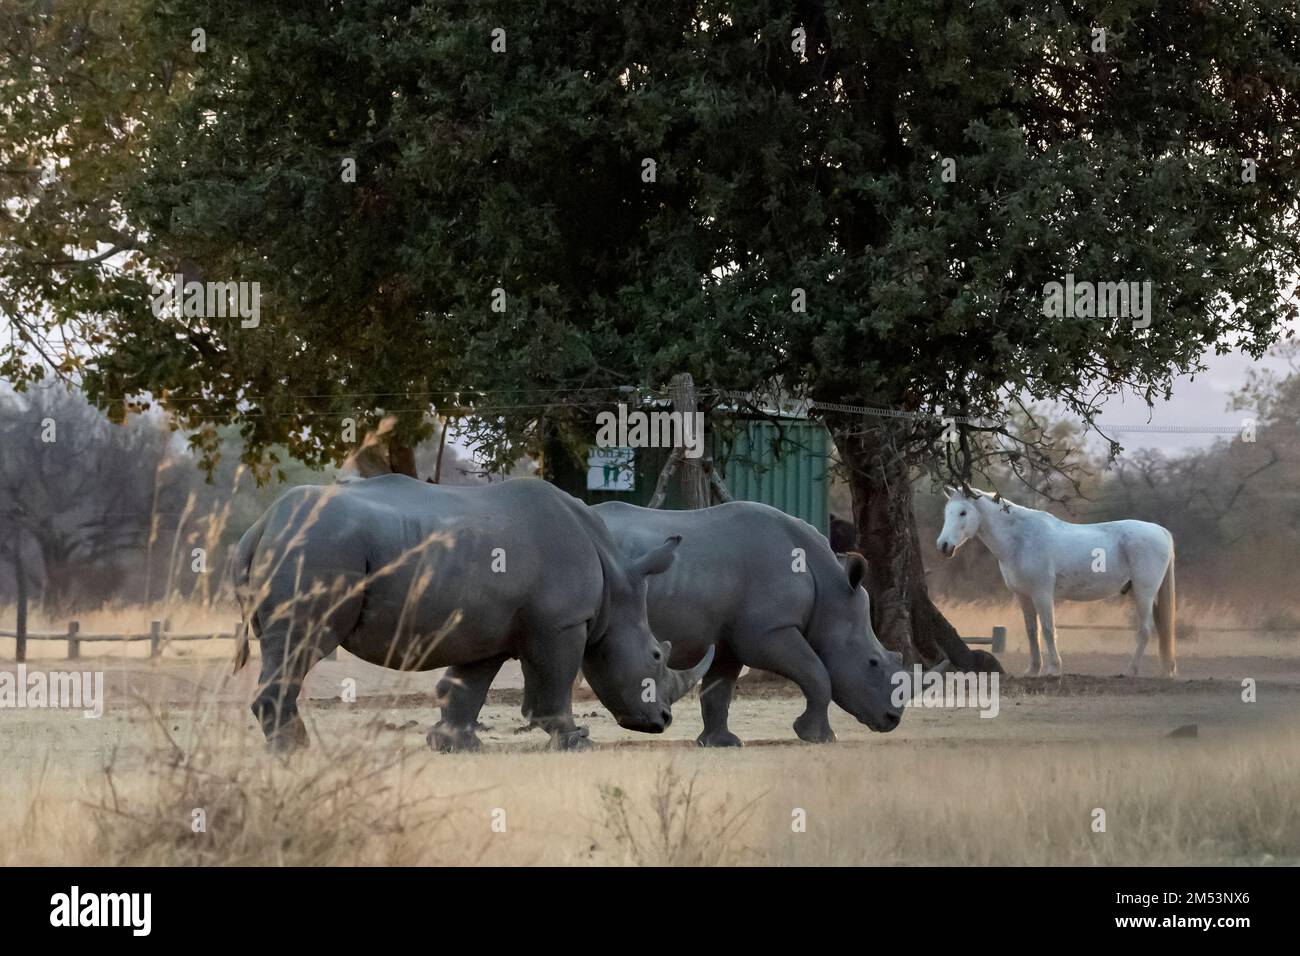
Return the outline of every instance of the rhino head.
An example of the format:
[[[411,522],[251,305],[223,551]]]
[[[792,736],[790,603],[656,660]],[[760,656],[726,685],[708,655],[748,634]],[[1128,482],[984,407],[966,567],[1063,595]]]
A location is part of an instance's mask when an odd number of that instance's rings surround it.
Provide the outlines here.
[[[867,571],[867,562],[860,554],[849,552],[838,556],[843,578],[830,584],[828,599],[831,611],[822,618],[824,630],[818,650],[831,678],[832,697],[836,704],[874,731],[889,732],[899,725],[903,711],[891,699],[894,693],[894,675],[901,669],[902,657],[898,652],[885,649],[875,634],[871,623],[870,600],[864,585]]]
[[[673,536],[657,548],[637,558],[611,557],[612,566],[606,569],[607,608],[603,630],[589,643],[583,658],[583,672],[594,693],[624,729],[660,734],[672,721],[672,704],[697,684],[713,661],[713,648],[689,670],[675,670],[667,667],[672,645],[658,642],[649,628],[646,600],[648,576],[665,572],[671,565],[681,536]]]

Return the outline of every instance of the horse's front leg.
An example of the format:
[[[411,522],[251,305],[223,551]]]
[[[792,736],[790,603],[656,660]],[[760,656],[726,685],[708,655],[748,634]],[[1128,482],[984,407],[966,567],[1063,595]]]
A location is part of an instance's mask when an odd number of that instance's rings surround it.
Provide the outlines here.
[[[1050,589],[1048,591],[1034,595],[1034,602],[1042,627],[1042,633],[1045,652],[1044,664],[1041,672],[1043,676],[1059,676],[1062,672],[1062,662],[1056,647],[1054,617],[1054,597]]]
[[[1038,637],[1038,625],[1037,612],[1033,599],[1027,595],[1018,595],[1025,623],[1025,628],[1030,650],[1030,664],[1024,676],[1031,677],[1039,676],[1042,666]]]

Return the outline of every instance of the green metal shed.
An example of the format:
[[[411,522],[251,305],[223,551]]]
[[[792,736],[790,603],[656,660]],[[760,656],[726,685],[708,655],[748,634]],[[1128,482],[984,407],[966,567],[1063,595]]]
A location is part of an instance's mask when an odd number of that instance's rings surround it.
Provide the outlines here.
[[[733,420],[721,429],[707,429],[704,449],[735,499],[763,502],[808,522],[824,534],[829,534],[829,493],[830,435],[820,423],[789,415],[775,415],[769,418]],[[603,454],[593,447],[584,463],[556,444],[547,447],[547,472],[554,484],[590,504],[616,499],[646,506],[654,491],[660,472],[672,452],[666,448],[606,449]],[[683,504],[679,483],[674,475],[663,507],[678,510]]]

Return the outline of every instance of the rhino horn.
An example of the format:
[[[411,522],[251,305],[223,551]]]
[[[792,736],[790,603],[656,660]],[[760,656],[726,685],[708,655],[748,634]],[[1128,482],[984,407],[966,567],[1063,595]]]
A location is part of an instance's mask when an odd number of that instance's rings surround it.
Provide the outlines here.
[[[701,660],[693,667],[687,670],[676,670],[665,666],[665,692],[669,705],[680,699],[694,687],[703,677],[711,665],[715,655],[715,648],[711,646]],[[668,654],[665,652],[665,662]]]

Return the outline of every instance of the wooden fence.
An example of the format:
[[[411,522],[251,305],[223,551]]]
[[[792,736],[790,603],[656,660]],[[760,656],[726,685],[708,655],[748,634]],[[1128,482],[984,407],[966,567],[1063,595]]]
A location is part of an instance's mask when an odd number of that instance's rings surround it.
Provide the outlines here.
[[[1295,634],[1300,632],[1300,626],[1290,627],[1266,627],[1202,625],[1193,623],[1187,627],[1195,632],[1220,633]],[[1136,624],[1056,624],[1056,630],[1100,630],[1136,632]]]
[[[78,620],[69,621],[65,632],[27,632],[23,637],[15,630],[0,630],[0,638],[18,638],[17,661],[22,662],[25,658],[25,642],[33,640],[58,640],[67,642],[67,659],[78,659],[81,644],[88,642],[127,642],[150,641],[150,657],[157,657],[165,645],[174,642],[229,639],[236,639],[243,624],[237,623],[233,632],[189,633],[172,633],[161,620],[151,621],[147,632],[104,634],[82,633]],[[993,626],[991,636],[962,637],[968,645],[988,646],[994,654],[1005,653],[1007,645],[1008,628],[1004,626]],[[1196,625],[1195,631],[1231,633],[1299,633],[1300,627],[1268,628],[1240,626],[1206,626]],[[1132,624],[1056,624],[1056,630],[1093,630],[1134,631]]]
[[[120,633],[88,633],[81,631],[80,621],[68,621],[66,632],[28,632],[21,634],[16,630],[0,630],[0,637],[15,638],[18,642],[16,658],[21,663],[26,657],[26,642],[36,640],[42,641],[57,640],[67,642],[67,659],[72,660],[80,657],[81,645],[88,642],[133,642],[148,641],[150,645],[150,657],[157,657],[165,645],[173,642],[224,639],[234,639],[243,625],[237,624],[234,632],[186,633],[172,633],[161,620],[150,621],[148,632]]]
[[[989,646],[992,653],[996,655],[1005,652],[1006,648],[1008,629],[1004,626],[994,626],[989,637],[978,636],[974,637],[963,637],[962,640],[969,645],[984,646]]]

